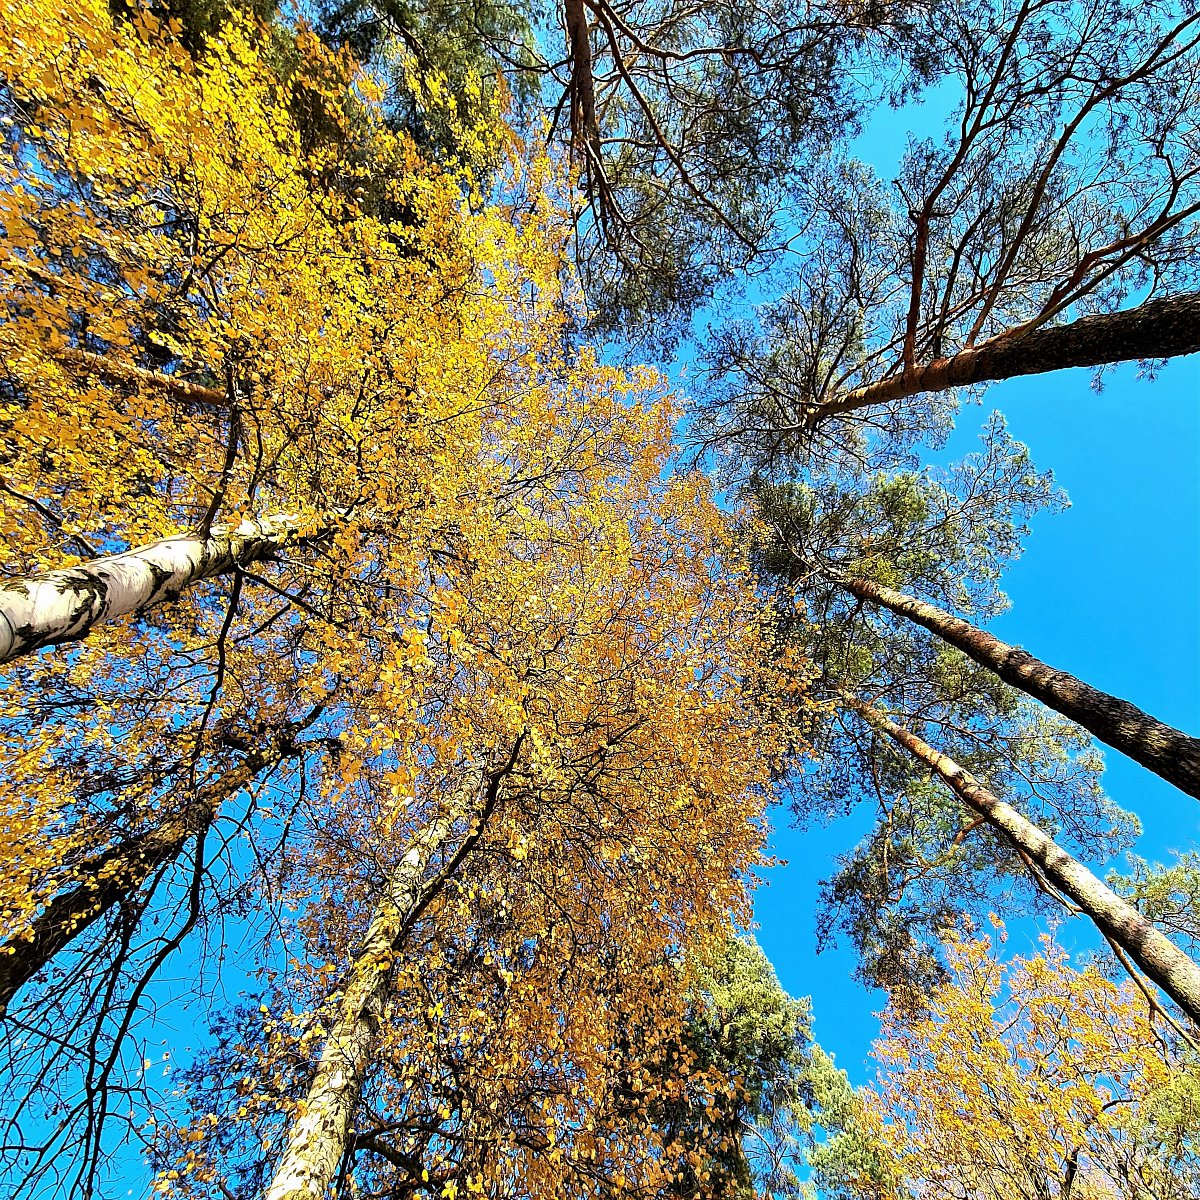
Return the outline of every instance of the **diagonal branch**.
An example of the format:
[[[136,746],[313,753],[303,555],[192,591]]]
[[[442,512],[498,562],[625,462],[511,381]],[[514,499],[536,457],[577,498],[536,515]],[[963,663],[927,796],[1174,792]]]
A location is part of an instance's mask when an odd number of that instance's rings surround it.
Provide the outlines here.
[[[1169,358],[1200,351],[1200,292],[1149,301],[1133,309],[1082,317],[1071,323],[1016,333],[1005,333],[946,358],[937,359],[888,379],[860,386],[835,399],[813,406],[805,423],[811,429],[824,419],[880,404],[956,387],[1077,367],[1092,367],[1120,362]]]

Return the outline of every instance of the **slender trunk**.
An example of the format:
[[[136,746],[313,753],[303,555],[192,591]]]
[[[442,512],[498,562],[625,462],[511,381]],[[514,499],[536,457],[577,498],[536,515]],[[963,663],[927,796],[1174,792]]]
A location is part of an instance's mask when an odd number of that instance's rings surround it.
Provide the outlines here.
[[[570,114],[571,135],[576,147],[597,160],[588,167],[592,171],[598,166],[599,130],[596,111],[591,49],[587,13],[584,0],[564,0],[564,14],[570,58],[570,71],[569,84],[571,109]]]
[[[1162,723],[1130,703],[1092,687],[1068,673],[1052,667],[944,610],[901,592],[861,578],[831,575],[835,582],[855,596],[880,605],[923,626],[1011,684],[1082,726],[1108,745],[1115,748],[1190,795],[1200,798],[1200,740]]]
[[[482,803],[468,833],[442,869],[433,878],[426,878],[428,862],[449,840],[454,817],[442,814],[415,837],[388,881],[386,892],[373,912],[362,947],[352,960],[336,1020],[330,1031],[306,1097],[290,1129],[287,1143],[263,1200],[322,1200],[350,1143],[351,1126],[365,1076],[374,1055],[385,1010],[395,957],[409,928],[476,845],[499,801],[502,782],[513,770],[526,737],[523,731],[515,740],[507,763],[492,771],[480,766],[470,769],[461,792],[466,812],[473,810],[478,788],[483,787]]]
[[[892,378],[858,387],[840,397],[815,407],[810,417],[813,424],[826,417],[927,392],[1074,367],[1088,367],[1133,360],[1167,358],[1200,351],[1200,292],[1150,301],[1135,308],[1113,313],[1086,316],[1067,324],[1002,334],[945,358],[907,369]]]
[[[303,1105],[290,1129],[287,1143],[264,1200],[323,1200],[347,1147],[355,1107],[378,1040],[391,978],[391,964],[402,938],[429,894],[426,872],[430,859],[448,841],[452,820],[441,816],[418,835],[392,873],[386,893],[373,912],[364,942],[350,968],[337,1018],[331,1028]]]
[[[957,763],[872,707],[850,696],[846,701],[875,728],[886,734],[939,776],[963,802],[1041,871],[1047,881],[1086,914],[1104,935],[1123,949],[1144,973],[1194,1021],[1200,1025],[1200,968],[1136,909],[1061,848],[1044,831],[985,788]]]
[[[77,867],[72,875],[81,882],[54,897],[43,912],[27,927],[0,944],[0,1014],[4,1013],[16,992],[33,977],[59,952],[116,906],[136,894],[158,867],[176,858],[191,838],[209,827],[216,818],[223,802],[251,781],[263,768],[287,753],[287,739],[281,736],[273,746],[256,751],[213,783],[199,789],[189,802],[152,828],[102,852]]]
[[[94,374],[111,381],[155,388],[189,404],[217,408],[228,408],[229,400],[225,392],[172,376],[117,362],[108,357],[64,346],[55,353],[58,358],[85,374]]]
[[[137,614],[177,596],[190,584],[262,560],[299,538],[300,519],[293,515],[277,515],[257,520],[247,520],[234,527],[214,526],[207,536],[181,535],[73,567],[0,582],[0,662],[6,662],[40,647],[82,639],[97,624],[123,615]]]

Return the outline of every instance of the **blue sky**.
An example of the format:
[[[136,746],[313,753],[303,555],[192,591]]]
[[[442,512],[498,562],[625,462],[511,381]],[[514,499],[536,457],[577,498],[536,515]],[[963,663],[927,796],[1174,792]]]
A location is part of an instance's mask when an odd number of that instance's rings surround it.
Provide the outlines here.
[[[1106,375],[1101,393],[1092,389],[1092,372],[1082,369],[996,384],[980,405],[965,408],[947,451],[956,457],[975,448],[979,426],[996,408],[1003,412],[1014,436],[1028,445],[1039,468],[1052,470],[1072,501],[1069,510],[1037,519],[1025,553],[1006,578],[1012,608],[989,626],[1000,636],[1189,732],[1200,732],[1200,357],[1171,362],[1153,382],[1142,378],[1131,364]],[[851,978],[854,958],[846,948],[815,955],[813,914],[818,881],[829,873],[834,855],[851,847],[865,828],[866,814],[855,814],[826,828],[799,832],[786,826],[786,812],[776,809],[775,850],[788,864],[771,871],[756,900],[757,935],[790,994],[813,996],[816,1036],[857,1084],[863,1082],[883,994],[867,992]],[[1145,826],[1137,852],[1153,861],[1200,845],[1200,804],[1116,752],[1107,750],[1106,788],[1119,805],[1136,813]],[[1061,930],[1063,944],[1092,948],[1087,931],[1075,920]],[[1029,935],[1023,930],[1008,943],[1016,953],[1029,949]]]

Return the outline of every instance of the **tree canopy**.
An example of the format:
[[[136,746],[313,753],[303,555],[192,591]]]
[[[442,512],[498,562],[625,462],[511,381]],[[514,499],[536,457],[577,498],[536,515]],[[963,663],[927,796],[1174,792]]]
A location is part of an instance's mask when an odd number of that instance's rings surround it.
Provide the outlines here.
[[[1163,865],[1135,855],[1141,821],[1105,794],[1100,741],[1194,798],[1200,793],[1197,737],[989,630],[1035,519],[1067,501],[996,413],[974,455],[942,456],[960,400],[1006,378],[1197,352],[1200,15],[1174,0],[1003,0],[920,4],[416,3],[29,0],[0,8],[0,671],[0,1162],[7,1195],[104,1197],[139,1171],[157,1195],[282,1200],[332,1196],[767,1200],[772,1197],[1136,1200],[1195,1195],[1200,1004],[1194,847]],[[752,936],[754,891],[767,868],[823,874],[815,933],[851,941],[860,979],[886,998],[875,1086],[856,1092]],[[943,137],[910,136],[890,186],[852,154],[864,118],[929,92],[957,97]],[[772,865],[772,821],[810,827],[858,808],[861,839],[824,863]],[[1066,914],[1092,957],[1077,963],[1052,940],[1024,959],[977,934],[987,919],[1058,925]],[[681,347],[695,368],[686,390],[644,358]]]

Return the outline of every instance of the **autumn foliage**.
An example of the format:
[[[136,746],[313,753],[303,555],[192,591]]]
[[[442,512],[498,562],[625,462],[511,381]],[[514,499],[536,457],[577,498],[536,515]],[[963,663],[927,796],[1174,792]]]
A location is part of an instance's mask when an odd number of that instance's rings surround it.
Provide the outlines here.
[[[984,937],[958,942],[950,951],[951,979],[932,995],[928,1013],[915,1021],[888,1013],[877,1055],[886,1069],[872,1111],[899,1194],[978,1200],[1115,1200],[1119,1197],[1186,1197],[1194,1195],[1200,1169],[1194,1137],[1200,1086],[1195,1051],[1172,1036],[1169,1042],[1154,1026],[1143,995],[1130,981],[1118,986],[1093,967],[1073,969],[1064,951],[1047,939],[1040,954],[1001,961],[993,940]]]
[[[1060,950],[1002,965],[987,941],[949,942],[947,978],[922,1015],[890,1008],[879,1058],[888,1069],[875,1100],[855,1095],[827,1055],[808,1051],[808,1015],[744,938],[768,830],[766,811],[821,732],[867,706],[836,679],[838,656],[868,672],[861,645],[829,650],[806,617],[773,604],[762,576],[764,527],[714,487],[676,442],[683,406],[652,368],[618,365],[580,336],[588,314],[571,265],[580,163],[501,120],[506,87],[468,67],[454,77],[380,37],[366,67],[303,19],[234,8],[98,0],[9,0],[0,7],[0,620],[7,620],[0,716],[0,1169],[17,1193],[98,1196],[136,1155],[163,1196],[283,1200],[340,1196],[750,1200],[759,1191],[802,1191],[818,1126],[834,1137],[812,1160],[821,1179],[849,1194],[955,1200],[1179,1200],[1195,1194],[1196,1066],[1188,1038],[1145,993],[1069,967]],[[1016,554],[1013,520],[1045,487],[1017,447],[1000,473],[1039,493],[962,519],[1002,547],[964,539],[955,556],[912,550],[950,574]],[[212,1026],[164,1085],[147,1050],[160,1019],[210,1001]],[[949,839],[947,879],[968,836],[957,799],[938,790],[930,843]],[[890,760],[874,791],[933,795],[930,772]],[[1062,726],[1039,725],[1024,765],[1078,748]],[[983,865],[1051,886],[1020,847]],[[905,554],[927,533],[913,475],[903,536]],[[154,553],[184,545],[203,565],[174,577]],[[791,64],[824,61],[789,24]],[[1083,813],[1108,812],[1088,773]],[[983,760],[995,786],[1021,771]],[[407,126],[388,87],[404,75]],[[131,602],[133,561],[152,586]],[[890,684],[872,693],[885,732]],[[525,30],[524,16],[500,13],[498,30]],[[572,6],[576,56],[590,35]]]
[[[78,1052],[37,1037],[11,1050],[9,1068],[33,1096],[32,1121],[11,1165],[35,1173],[44,1165],[37,1120],[77,1083],[101,1090],[124,1077],[128,1020],[165,958],[232,908],[248,912],[267,959],[263,1008],[224,1050],[246,1066],[221,1078],[174,1150],[163,1126],[161,1188],[192,1195],[261,1189],[303,1100],[309,1061],[364,973],[387,983],[369,1002],[371,1060],[348,1141],[336,1148],[345,1186],[562,1194],[664,1188],[697,1152],[655,1131],[655,1108],[680,1089],[723,1085],[637,1067],[677,1056],[688,985],[680,951],[749,919],[745,886],[757,862],[772,763],[783,745],[762,666],[764,627],[732,527],[702,480],[672,463],[672,407],[652,372],[623,373],[567,348],[556,174],[512,140],[501,194],[484,204],[468,176],[436,171],[381,121],[370,81],[302,32],[294,41],[294,75],[321,98],[335,134],[308,146],[262,32],[237,20],[198,62],[147,9],[122,23],[44,5],[7,10],[3,69],[28,119],[10,133],[6,293],[8,569],[28,573],[221,521],[289,513],[299,532],[275,560],[241,565],[130,621],[98,626],[81,644],[23,662],[5,703],[6,950],[25,956],[55,898],[78,897],[65,950],[15,1003],[29,1013],[52,994]],[[356,948],[407,848],[429,832],[434,883],[391,943],[367,961]],[[105,1113],[67,1106],[72,1116],[49,1141],[83,1135],[58,1178],[95,1186]],[[372,171],[388,178],[395,220],[357,204],[350,146],[369,147]]]

